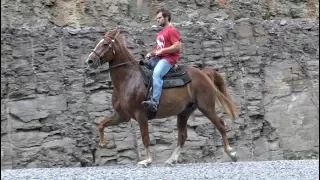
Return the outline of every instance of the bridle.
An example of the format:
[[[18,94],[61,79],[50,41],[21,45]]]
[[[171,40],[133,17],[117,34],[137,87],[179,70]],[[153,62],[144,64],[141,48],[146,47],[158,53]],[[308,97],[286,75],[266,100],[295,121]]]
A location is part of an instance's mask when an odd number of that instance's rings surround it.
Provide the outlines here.
[[[98,63],[100,63],[97,65],[102,65],[102,58],[104,54],[108,51],[109,51],[110,48],[113,48],[113,52],[115,55],[115,52],[113,44],[115,41],[116,40],[111,39],[111,43],[109,45],[108,43],[108,48],[105,49],[105,51],[104,49],[100,55],[94,50],[91,51],[98,57],[99,61]]]
[[[92,51],[99,59],[98,66],[100,65],[101,67],[102,63],[102,58],[104,54],[108,51],[109,51],[110,48],[112,48],[113,53],[115,56],[116,52],[114,48],[114,46],[115,40],[110,38],[109,37],[107,38],[111,39],[111,43],[107,45],[109,47],[107,48],[103,51],[102,52],[100,55],[96,52],[93,49]],[[110,66],[109,64],[109,69],[106,70],[108,71],[112,68],[118,67],[126,64],[132,63],[132,61],[126,61],[128,62],[121,63],[114,65]],[[118,34],[115,37],[116,41],[117,40],[116,37]],[[95,66],[97,65],[96,63]]]

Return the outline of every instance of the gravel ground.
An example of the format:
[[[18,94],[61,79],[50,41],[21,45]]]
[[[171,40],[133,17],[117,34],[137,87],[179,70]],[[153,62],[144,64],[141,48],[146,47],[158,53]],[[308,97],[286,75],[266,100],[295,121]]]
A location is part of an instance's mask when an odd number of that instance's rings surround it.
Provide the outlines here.
[[[1,170],[1,180],[29,180],[38,179],[44,180],[48,179],[61,180],[69,180],[73,179],[82,180],[100,179],[107,180],[127,180],[131,179],[146,180],[174,180],[205,179],[212,179],[217,180],[222,179],[233,180],[231,179],[244,180],[268,179],[273,180],[319,180],[319,160],[303,160],[301,161],[267,161],[253,162],[221,163],[191,164],[179,164],[172,168],[157,164],[151,166],[147,168],[141,168],[137,166],[110,166],[67,168],[46,168],[24,169],[7,169]]]

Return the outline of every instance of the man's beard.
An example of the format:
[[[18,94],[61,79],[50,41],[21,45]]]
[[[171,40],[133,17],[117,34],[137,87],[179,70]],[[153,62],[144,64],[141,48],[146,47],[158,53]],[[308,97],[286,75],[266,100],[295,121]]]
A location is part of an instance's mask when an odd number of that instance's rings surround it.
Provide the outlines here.
[[[163,27],[167,24],[165,23],[159,23],[160,26]]]

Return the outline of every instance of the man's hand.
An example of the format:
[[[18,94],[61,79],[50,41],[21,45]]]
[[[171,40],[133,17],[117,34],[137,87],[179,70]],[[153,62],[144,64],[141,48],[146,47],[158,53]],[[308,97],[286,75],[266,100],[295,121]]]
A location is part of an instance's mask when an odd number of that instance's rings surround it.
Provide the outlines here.
[[[155,55],[154,52],[150,52],[144,57],[149,58]]]

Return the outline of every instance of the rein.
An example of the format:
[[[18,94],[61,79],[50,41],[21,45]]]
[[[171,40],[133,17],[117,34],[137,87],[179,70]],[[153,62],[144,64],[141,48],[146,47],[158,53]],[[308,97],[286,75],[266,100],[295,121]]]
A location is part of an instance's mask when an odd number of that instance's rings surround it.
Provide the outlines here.
[[[132,63],[132,61],[126,61],[128,62],[120,63],[115,65],[109,66],[110,67],[106,70],[109,71],[113,68],[114,68],[125,65],[126,64]]]

